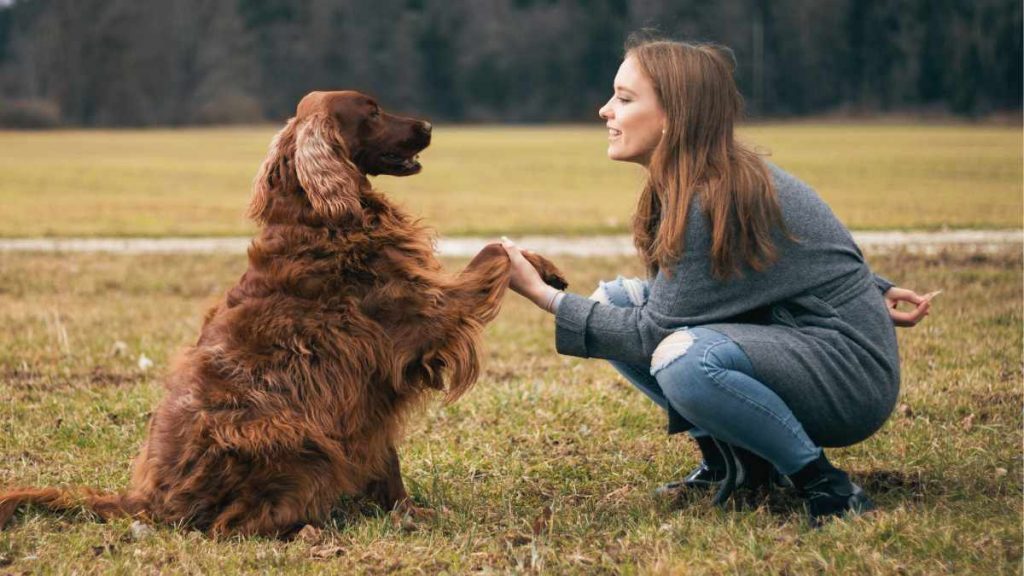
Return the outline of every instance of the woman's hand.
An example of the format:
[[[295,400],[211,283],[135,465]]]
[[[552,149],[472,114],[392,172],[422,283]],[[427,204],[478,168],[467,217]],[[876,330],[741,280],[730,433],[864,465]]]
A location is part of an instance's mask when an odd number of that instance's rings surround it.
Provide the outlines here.
[[[545,283],[533,265],[528,262],[519,249],[509,238],[502,237],[502,244],[509,256],[512,266],[511,271],[510,288],[528,299],[538,306],[546,309],[552,298],[558,291]]]
[[[920,295],[913,291],[898,287],[891,287],[884,295],[891,319],[896,326],[903,327],[913,327],[929,314],[930,301],[942,291],[931,292],[925,295]],[[909,302],[916,307],[912,310],[906,311],[898,310],[899,302]]]

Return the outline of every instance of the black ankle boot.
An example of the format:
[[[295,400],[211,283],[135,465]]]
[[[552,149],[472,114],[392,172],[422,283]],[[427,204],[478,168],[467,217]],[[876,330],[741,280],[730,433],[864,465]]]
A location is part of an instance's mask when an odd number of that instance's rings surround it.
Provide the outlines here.
[[[720,450],[715,440],[709,436],[701,436],[694,439],[698,447],[702,457],[703,462],[708,468],[713,469],[724,470],[725,466],[724,456]]]
[[[786,476],[779,473],[775,467],[768,461],[754,453],[737,446],[732,447],[738,470],[737,489],[760,490],[766,490],[774,488],[792,488],[793,484]]]
[[[822,522],[831,517],[839,517],[864,513],[875,507],[864,491],[851,481],[847,473],[833,466],[822,453],[820,457],[789,477],[805,501],[810,523],[814,527],[820,526]]]
[[[716,487],[726,476],[726,469],[724,457],[711,437],[707,436],[694,438],[702,455],[702,460],[698,466],[689,473],[681,480],[670,482],[655,489],[654,494],[660,497],[675,497],[687,492],[706,491]]]
[[[733,454],[737,464],[737,483],[736,488],[757,491],[766,490],[772,486],[775,469],[771,463],[750,451],[736,446],[732,446]]]

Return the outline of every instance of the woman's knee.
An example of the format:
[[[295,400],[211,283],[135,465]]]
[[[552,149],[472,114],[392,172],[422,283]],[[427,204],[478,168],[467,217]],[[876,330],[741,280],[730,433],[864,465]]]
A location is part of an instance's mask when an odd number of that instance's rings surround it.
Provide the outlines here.
[[[736,346],[730,338],[718,332],[699,327],[678,330],[671,334],[659,343],[652,355],[650,373],[654,375],[677,362],[682,361],[688,363],[688,369],[694,369],[702,366],[715,368],[720,366],[729,367],[736,362],[728,355],[714,349],[726,345]]]
[[[694,347],[697,341],[696,336],[689,330],[680,330],[665,338],[656,349],[652,357],[651,374],[655,378],[666,397],[677,410],[685,411],[686,407],[694,403],[700,394],[699,388],[705,385],[706,374],[701,365],[700,354]]]
[[[613,281],[599,281],[599,286],[589,299],[605,304],[609,304],[619,307],[634,307],[641,306],[646,302],[648,291],[647,282],[637,278],[627,278],[620,276]]]
[[[684,329],[671,334],[659,343],[652,355],[650,371],[655,377],[660,372],[677,362],[692,358],[693,355],[688,353],[696,341],[696,337],[690,329]]]
[[[665,395],[677,409],[683,411],[692,406],[699,406],[716,385],[713,375],[718,371],[731,368],[735,361],[728,352],[722,353],[729,345],[736,346],[733,342],[722,334],[709,330],[695,328],[677,331],[664,339],[655,350],[652,356],[651,372],[663,390]]]

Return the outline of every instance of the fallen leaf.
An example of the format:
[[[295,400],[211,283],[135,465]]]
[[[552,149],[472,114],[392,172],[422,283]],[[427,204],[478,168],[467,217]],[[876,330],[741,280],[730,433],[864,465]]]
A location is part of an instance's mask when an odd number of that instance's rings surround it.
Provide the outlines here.
[[[910,405],[905,403],[901,403],[898,408],[898,411],[901,416],[907,418],[913,418],[913,411]]]
[[[150,359],[144,354],[140,354],[138,361],[138,368],[144,372],[153,367],[154,364],[152,360]]]
[[[568,559],[571,563],[578,564],[592,564],[596,561],[578,552],[576,552],[568,557]]]
[[[323,545],[312,546],[309,550],[309,555],[311,559],[320,560],[324,560],[340,556],[344,554],[344,549],[340,546],[329,544],[321,544]]]
[[[1009,471],[1005,468],[1000,467],[995,469],[995,476],[998,477],[1003,477],[1007,475]]]
[[[130,526],[130,535],[132,540],[137,541],[145,539],[153,534],[153,528],[150,526],[140,521],[136,520]]]
[[[960,421],[960,427],[965,431],[970,431],[973,427],[975,415],[972,413]]]
[[[390,515],[392,524],[396,528],[406,532],[412,532],[417,531],[418,527],[415,521],[410,514],[401,512],[397,511],[392,511]]]
[[[510,533],[505,535],[505,540],[510,544],[514,546],[522,546],[528,544],[533,541],[532,537],[522,533]]]
[[[534,520],[532,526],[532,533],[535,537],[547,531],[549,526],[552,515],[552,511],[550,506],[545,506],[541,513]]]
[[[628,485],[625,485],[605,495],[602,499],[602,501],[606,501],[615,499],[616,500],[632,491],[632,486]]]
[[[318,528],[310,524],[306,524],[296,535],[296,539],[312,544],[319,543],[322,536],[322,531]]]

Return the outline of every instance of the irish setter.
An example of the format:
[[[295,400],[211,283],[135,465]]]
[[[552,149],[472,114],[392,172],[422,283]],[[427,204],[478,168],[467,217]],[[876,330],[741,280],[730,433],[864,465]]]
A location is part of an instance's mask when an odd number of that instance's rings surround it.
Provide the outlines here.
[[[386,113],[372,98],[357,92],[313,92],[300,101],[295,115],[275,137],[255,181],[249,215],[263,226],[248,250],[249,267],[239,281],[207,314],[198,341],[186,350],[167,376],[165,397],[154,412],[127,490],[111,495],[86,489],[18,489],[0,493],[0,529],[21,503],[33,503],[56,511],[84,506],[102,518],[125,516],[190,526],[215,536],[246,535],[286,536],[306,524],[323,524],[342,495],[367,496],[387,509],[411,506],[402,480],[397,452],[404,417],[433,390],[442,391],[451,402],[469,389],[479,374],[478,345],[482,327],[496,316],[508,285],[510,261],[500,244],[487,245],[457,276],[445,274],[435,256],[432,234],[370,185],[367,175],[411,176],[422,169],[416,155],[430,143],[430,123]],[[527,255],[549,284],[565,287],[561,273],[544,258]]]

